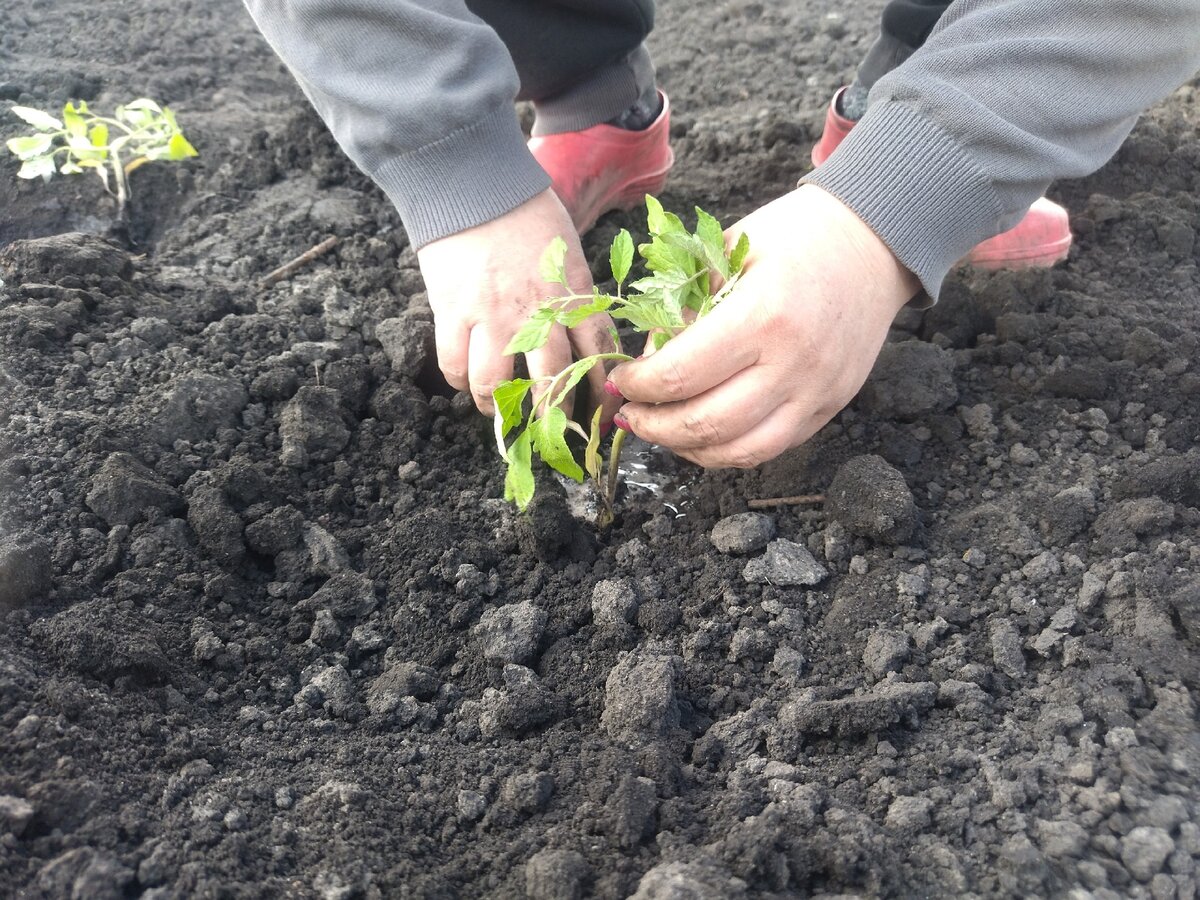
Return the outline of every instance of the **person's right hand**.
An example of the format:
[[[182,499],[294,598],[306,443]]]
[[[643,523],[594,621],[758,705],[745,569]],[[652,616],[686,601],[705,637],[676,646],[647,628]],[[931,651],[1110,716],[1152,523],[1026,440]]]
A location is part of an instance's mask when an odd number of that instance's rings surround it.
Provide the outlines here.
[[[542,254],[556,236],[564,239],[568,247],[565,266],[572,292],[591,296],[592,280],[572,220],[554,193],[548,189],[501,217],[427,244],[417,252],[435,322],[436,345],[439,367],[450,385],[459,390],[470,391],[481,413],[495,415],[492,390],[501,382],[514,377],[514,357],[503,354],[507,344],[544,300],[565,294],[562,286],[543,281],[538,269]],[[546,345],[525,355],[531,378],[553,376],[570,364],[572,358],[615,351],[610,332],[612,321],[607,315],[596,315],[570,330],[555,325]],[[603,423],[610,422],[620,400],[604,392],[605,366],[597,365],[588,376],[593,400],[604,403]]]

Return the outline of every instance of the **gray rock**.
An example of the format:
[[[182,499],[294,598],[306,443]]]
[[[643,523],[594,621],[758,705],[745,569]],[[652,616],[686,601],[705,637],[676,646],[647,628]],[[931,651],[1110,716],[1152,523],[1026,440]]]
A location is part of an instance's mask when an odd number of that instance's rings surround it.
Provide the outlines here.
[[[612,823],[612,832],[620,846],[629,849],[637,846],[654,835],[658,802],[655,782],[649,778],[626,775],[606,804],[609,817]]]
[[[420,700],[429,700],[435,696],[440,686],[440,681],[435,670],[429,667],[413,662],[406,661],[395,664],[389,667],[373,680],[367,691],[367,707],[373,713],[379,715],[387,715],[398,707],[402,698],[408,696],[414,697]]]
[[[878,732],[899,722],[913,723],[919,715],[934,706],[938,693],[937,686],[931,682],[908,683],[892,681],[879,684],[869,693],[832,700],[816,700],[803,696],[782,706],[768,737],[768,749],[772,758],[787,760],[796,757],[807,735],[853,737]]]
[[[331,715],[340,716],[348,710],[353,698],[353,689],[349,673],[342,665],[325,667],[315,675],[308,687],[315,690],[319,705],[323,706]],[[310,693],[302,691],[296,697],[310,703],[313,699]]]
[[[677,657],[639,649],[622,654],[607,677],[605,689],[605,707],[600,722],[610,737],[634,745],[647,743],[666,736],[680,722],[675,687],[680,662]]]
[[[911,538],[917,526],[917,509],[912,493],[901,474],[881,457],[874,455],[854,457],[841,466],[826,492],[825,511],[849,532],[887,543],[900,544]]]
[[[743,576],[747,582],[783,586],[814,586],[827,578],[829,573],[804,546],[783,539],[771,541],[764,556],[749,561],[744,568]]]
[[[584,857],[576,851],[546,848],[533,855],[524,868],[526,897],[530,900],[581,900],[584,894],[584,884],[590,871]]]
[[[459,791],[457,799],[458,816],[465,821],[476,821],[484,816],[487,808],[487,800],[483,794],[474,790],[464,789]]]
[[[188,500],[187,521],[194,531],[201,546],[222,562],[236,562],[244,556],[245,550],[243,521],[234,509],[223,491],[208,484],[202,485],[192,492]]]
[[[0,537],[0,612],[28,606],[45,596],[52,586],[51,545],[47,540],[31,532],[23,532],[15,535]]]
[[[931,825],[932,819],[933,802],[927,798],[915,797],[898,797],[890,804],[885,820],[885,825],[891,830],[909,832],[914,834],[927,831]]]
[[[230,378],[198,373],[192,373],[178,378],[168,393],[165,406],[154,419],[153,434],[159,442],[170,447],[177,439],[195,443],[210,438],[221,428],[237,428],[241,414],[249,399],[246,389],[238,382]]]
[[[638,593],[630,580],[622,578],[602,580],[595,585],[592,596],[593,621],[604,628],[634,621],[639,603]]]
[[[524,666],[510,664],[504,666],[503,675],[505,685],[503,690],[486,689],[480,702],[481,710],[479,721],[480,730],[484,737],[493,737],[506,733],[523,734],[553,719],[558,712],[558,702],[552,693],[542,685],[536,674]]]
[[[352,572],[343,572],[334,575],[327,580],[324,585],[307,598],[298,602],[294,607],[295,611],[316,613],[321,610],[327,610],[340,619],[355,619],[364,617],[374,610],[377,603],[374,582],[367,576]]]
[[[630,900],[735,900],[746,896],[746,884],[740,879],[734,878],[715,866],[680,862],[664,862],[655,866],[645,873],[639,882],[637,890]]]
[[[863,663],[876,678],[881,678],[888,674],[900,670],[910,653],[910,643],[908,635],[901,631],[892,629],[880,628],[872,631],[867,640],[863,655]]]
[[[718,521],[712,530],[710,537],[713,544],[720,552],[730,554],[746,554],[755,553],[763,549],[775,534],[775,524],[773,519],[760,513],[748,512],[729,516]]]
[[[958,400],[958,389],[954,374],[954,359],[950,353],[933,344],[919,340],[885,344],[880,352],[870,377],[860,392],[858,399],[860,407],[877,416],[905,420],[914,420],[951,408]]]
[[[1088,845],[1089,833],[1078,822],[1037,820],[1036,831],[1039,843],[1044,853],[1053,858],[1078,857]]]
[[[130,454],[118,452],[110,454],[92,479],[90,489],[85,499],[89,508],[111,525],[124,524],[128,525],[143,519],[148,509],[170,514],[183,510],[183,498],[173,487]]]
[[[553,794],[555,785],[553,777],[547,772],[528,772],[518,774],[506,779],[501,790],[500,800],[508,809],[521,813],[531,813],[543,809],[549,802]]]
[[[1020,634],[1010,621],[1004,619],[995,621],[991,628],[991,641],[993,661],[997,668],[1011,678],[1018,679],[1026,673],[1026,662],[1022,651]]]
[[[301,539],[303,527],[303,515],[292,506],[287,505],[271,511],[246,527],[244,535],[246,543],[253,551],[262,554],[272,556],[297,546]]]
[[[487,609],[471,632],[481,641],[485,658],[492,662],[524,664],[535,656],[547,621],[547,612],[528,601]]]
[[[300,388],[292,399],[288,402],[280,416],[281,462],[286,466],[303,469],[313,462],[325,462],[333,460],[348,444],[351,434],[342,419],[340,394],[331,388],[310,385]]]
[[[33,806],[26,800],[10,795],[0,795],[0,828],[7,832],[20,837],[23,833],[34,812]]]
[[[1161,871],[1168,857],[1174,852],[1175,846],[1168,832],[1161,828],[1150,826],[1139,826],[1134,828],[1120,840],[1120,853],[1122,862],[1133,877],[1143,882],[1148,882]]]
[[[413,377],[419,375],[434,353],[434,325],[427,318],[411,313],[406,313],[398,317],[383,320],[375,327],[375,334],[394,371]]]

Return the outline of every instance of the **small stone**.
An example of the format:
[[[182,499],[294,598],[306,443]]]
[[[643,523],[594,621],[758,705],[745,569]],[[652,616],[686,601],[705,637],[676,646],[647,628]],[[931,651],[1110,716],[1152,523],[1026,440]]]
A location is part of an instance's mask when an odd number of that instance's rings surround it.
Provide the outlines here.
[[[613,832],[620,846],[627,849],[633,848],[653,836],[658,803],[655,782],[649,778],[626,775],[606,804],[613,826]]]
[[[1060,574],[1062,570],[1060,561],[1057,555],[1050,551],[1044,551],[1025,564],[1021,571],[1026,579],[1035,583],[1039,583]]]
[[[554,779],[548,772],[521,773],[508,778],[504,783],[501,790],[501,801],[509,808],[517,812],[530,813],[543,809],[549,802],[554,792]]]
[[[250,549],[257,553],[272,556],[297,546],[301,540],[303,525],[303,515],[292,506],[287,505],[271,511],[245,528],[245,540]]]
[[[851,533],[887,543],[900,544],[911,538],[917,526],[917,510],[914,498],[902,475],[883,458],[875,455],[854,457],[839,469],[826,492],[825,512]]]
[[[1104,594],[1106,587],[1106,581],[1092,570],[1084,573],[1081,586],[1076,601],[1076,608],[1081,612],[1090,612]]]
[[[749,512],[730,516],[720,520],[713,528],[710,537],[713,544],[720,552],[728,554],[748,554],[755,553],[763,549],[775,534],[775,524],[773,518],[759,513]]]
[[[503,668],[504,690],[498,690],[491,688],[485,689],[480,705],[479,727],[482,735],[489,738],[506,733],[522,734],[551,720],[558,713],[558,704],[553,694],[542,685],[536,674],[528,668],[514,664],[507,664]]]
[[[34,812],[33,806],[26,800],[10,795],[0,795],[0,828],[18,837],[22,835]]]
[[[458,816],[465,821],[476,821],[483,817],[487,808],[487,801],[483,794],[474,790],[463,789],[458,792],[457,801]]]
[[[970,567],[977,570],[984,568],[987,563],[987,556],[985,552],[977,548],[968,548],[964,553],[962,557],[963,561]]]
[[[851,574],[860,575],[864,575],[868,573],[869,569],[869,564],[866,558],[860,555],[856,555],[851,558],[849,565],[849,570]]]
[[[1138,746],[1139,742],[1136,733],[1132,728],[1125,726],[1119,726],[1109,729],[1105,736],[1105,744],[1110,748],[1116,750],[1123,750]]]
[[[414,378],[420,374],[434,354],[434,327],[432,322],[418,314],[406,313],[398,317],[383,320],[375,327],[375,335],[395,372]]]
[[[351,434],[342,418],[340,394],[332,388],[309,385],[301,388],[287,404],[280,416],[281,461],[283,465],[300,469],[307,468],[311,462],[328,462],[336,458],[349,442]]]
[[[92,480],[86,502],[89,508],[111,525],[132,524],[145,518],[148,509],[170,514],[183,510],[183,497],[161,478],[129,453],[119,452],[109,455]]]
[[[599,627],[610,627],[631,622],[635,618],[639,602],[638,593],[629,579],[609,579],[598,582],[593,589],[592,602],[593,620]]]
[[[923,597],[929,592],[928,567],[920,566],[910,572],[902,572],[897,577],[897,590],[900,596]]]
[[[999,670],[1009,677],[1015,679],[1023,677],[1026,671],[1026,662],[1022,651],[1020,634],[1010,621],[1002,619],[994,622],[991,629],[991,642],[993,662]]]
[[[910,651],[908,634],[892,629],[881,628],[872,631],[867,640],[863,655],[863,663],[878,680],[891,672],[899,671],[908,657]]]
[[[889,807],[885,821],[885,826],[892,830],[919,833],[929,830],[932,820],[933,802],[927,798],[909,797],[899,797],[893,801]]]
[[[435,670],[415,662],[406,661],[391,665],[372,681],[367,693],[367,705],[369,710],[376,715],[386,715],[398,708],[402,698],[410,696],[422,700],[430,700],[435,696],[440,686],[440,681]]]
[[[485,658],[492,662],[522,664],[533,658],[537,651],[548,617],[546,611],[527,601],[486,610],[472,632],[481,641]]]
[[[662,738],[678,725],[680,713],[676,700],[675,681],[678,676],[679,660],[675,657],[639,649],[622,654],[606,679],[604,710],[600,722],[610,737],[631,744],[641,744]]]
[[[815,586],[828,577],[828,571],[805,547],[784,539],[771,541],[764,556],[749,561],[744,568],[743,576],[747,582],[780,586]]]
[[[1055,821],[1039,820],[1036,825],[1037,835],[1042,851],[1053,858],[1078,857],[1087,846],[1089,839],[1088,832],[1080,824],[1070,821]]]
[[[1133,877],[1142,882],[1148,882],[1161,871],[1168,857],[1174,852],[1175,846],[1170,836],[1164,829],[1151,826],[1140,826],[1132,829],[1120,842],[1120,853],[1122,862]]]
[[[32,532],[23,532],[13,535],[0,537],[0,612],[29,606],[45,596],[52,586],[51,546],[48,541]]]
[[[546,848],[533,855],[526,864],[524,871],[526,897],[530,900],[581,900],[584,894],[584,883],[589,873],[589,869],[583,856],[575,851]]]

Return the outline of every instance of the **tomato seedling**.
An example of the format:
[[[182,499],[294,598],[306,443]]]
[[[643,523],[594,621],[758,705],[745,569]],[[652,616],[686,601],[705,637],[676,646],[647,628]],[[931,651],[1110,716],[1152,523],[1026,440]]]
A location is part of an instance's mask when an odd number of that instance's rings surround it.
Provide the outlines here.
[[[35,129],[34,134],[8,139],[6,146],[23,163],[16,176],[28,179],[40,177],[47,181],[57,173],[67,175],[93,170],[100,178],[107,192],[116,198],[119,218],[125,222],[129,197],[128,174],[147,162],[158,160],[177,161],[199,155],[181,131],[171,110],[147,98],[140,98],[117,108],[111,118],[92,113],[84,101],[64,105],[61,120],[45,111],[16,105],[10,111]]]
[[[623,288],[633,263],[634,243],[628,231],[622,229],[613,240],[608,256],[616,293],[606,294],[593,287],[591,294],[572,293],[565,271],[566,242],[557,237],[542,255],[540,269],[543,280],[563,286],[567,294],[546,300],[507,345],[505,354],[527,353],[545,345],[555,324],[573,328],[590,316],[606,312],[615,319],[627,322],[634,332],[647,335],[656,350],[722,301],[738,282],[750,245],[744,233],[730,251],[718,220],[697,207],[696,231],[689,231],[677,215],[664,211],[658,200],[646,196],[649,242],[636,247],[649,274]],[[597,524],[606,528],[613,520],[619,458],[625,433],[618,429],[613,438],[605,476],[601,452],[600,409],[596,409],[587,432],[563,409],[572,391],[594,366],[610,361],[628,361],[633,358],[619,351],[583,357],[552,377],[540,379],[517,378],[501,383],[493,392],[496,409],[495,428],[499,452],[506,463],[505,498],[525,510],[536,490],[531,460],[535,454],[554,470],[580,483],[590,476],[601,502]],[[566,440],[568,432],[585,441],[580,462]],[[511,431],[521,429],[511,444],[506,442]],[[621,347],[614,329],[613,347]]]

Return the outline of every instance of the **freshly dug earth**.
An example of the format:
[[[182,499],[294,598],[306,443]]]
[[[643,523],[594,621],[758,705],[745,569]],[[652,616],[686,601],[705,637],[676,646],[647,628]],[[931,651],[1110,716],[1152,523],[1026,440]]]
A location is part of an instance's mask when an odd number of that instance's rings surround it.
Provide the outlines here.
[[[113,211],[90,181],[16,184],[8,158],[0,192],[0,738],[0,895],[30,897],[776,897],[804,895],[1194,897],[1197,885],[1200,656],[1200,294],[1196,235],[1200,166],[1196,84],[1146,116],[1115,161],[1091,179],[1055,188],[1073,211],[1078,244],[1067,264],[1050,273],[953,276],[938,308],[903,316],[866,392],[810,444],[752,473],[708,473],[667,462],[679,516],[652,493],[630,490],[609,534],[572,519],[561,488],[548,478],[528,519],[506,508],[489,426],[435,377],[428,307],[413,254],[388,204],[340,154],[235,1],[109,5],[9,0],[0,12],[0,98],[45,108],[78,97],[102,106],[145,93],[172,104],[202,157],[192,164],[139,169],[130,247],[67,232],[106,230]],[[663,199],[671,209],[698,204],[731,222],[795,183],[832,91],[850,76],[874,30],[879,3],[846,18],[811,0],[780,5],[664,2],[652,44],[675,109],[676,174]],[[283,284],[261,287],[264,273],[332,234],[339,247]],[[747,515],[747,499],[829,491],[829,505]],[[597,252],[635,216],[612,215],[585,242]]]

